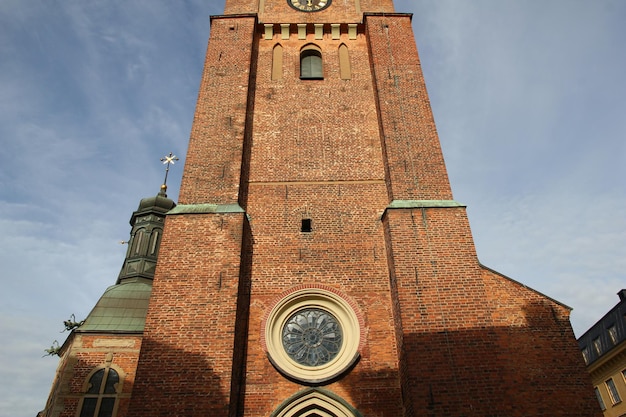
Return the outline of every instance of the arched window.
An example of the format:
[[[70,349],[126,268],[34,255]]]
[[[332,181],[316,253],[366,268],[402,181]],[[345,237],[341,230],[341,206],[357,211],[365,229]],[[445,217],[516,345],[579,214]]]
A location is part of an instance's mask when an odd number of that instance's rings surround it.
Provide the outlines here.
[[[162,230],[158,228],[154,228],[152,232],[150,239],[150,245],[148,254],[152,256],[157,256],[157,253],[160,245],[159,244],[160,239],[162,231]]]
[[[117,395],[120,381],[120,377],[117,371],[109,367],[96,370],[89,378],[86,391],[84,395],[81,410],[80,417],[113,417],[116,407]]]
[[[132,240],[132,247],[131,251],[130,256],[134,256],[145,253],[144,247],[145,243],[144,240],[147,236],[145,228],[140,228],[142,229],[137,230]]]
[[[308,45],[302,49],[300,56],[300,79],[323,79],[323,70],[321,49],[313,45]]]
[[[307,384],[319,384],[336,378],[349,370],[358,358],[364,338],[361,334],[363,318],[354,308],[354,303],[339,294],[331,288],[320,285],[306,288],[295,287],[280,295],[272,308],[264,318],[262,325],[265,329],[263,347],[267,350],[269,360],[282,374]]]

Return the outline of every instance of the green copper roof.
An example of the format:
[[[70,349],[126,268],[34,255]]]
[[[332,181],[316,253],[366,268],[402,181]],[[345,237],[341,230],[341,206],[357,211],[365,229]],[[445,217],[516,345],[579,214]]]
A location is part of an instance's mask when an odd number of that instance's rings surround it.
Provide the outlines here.
[[[147,310],[152,287],[151,280],[141,279],[126,280],[119,284],[109,287],[102,296],[81,327],[76,330],[78,332],[143,332]]]

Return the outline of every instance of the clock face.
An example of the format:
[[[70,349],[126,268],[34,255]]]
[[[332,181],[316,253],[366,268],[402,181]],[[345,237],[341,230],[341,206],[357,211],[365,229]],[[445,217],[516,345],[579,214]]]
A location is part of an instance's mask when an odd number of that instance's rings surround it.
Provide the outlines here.
[[[289,5],[297,10],[307,12],[313,12],[322,10],[326,8],[331,5],[331,0],[287,0]]]

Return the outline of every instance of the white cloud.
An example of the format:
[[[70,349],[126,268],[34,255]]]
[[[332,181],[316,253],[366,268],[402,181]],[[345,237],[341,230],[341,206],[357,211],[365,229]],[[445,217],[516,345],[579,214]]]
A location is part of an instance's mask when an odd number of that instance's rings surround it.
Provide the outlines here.
[[[624,287],[623,271],[626,247],[626,224],[621,213],[626,197],[622,179],[626,176],[626,123],[621,115],[626,111],[626,83],[620,73],[626,69],[626,57],[621,52],[624,29],[618,15],[626,10],[626,4],[614,1],[527,2],[481,0],[470,2],[422,0],[414,7],[407,2],[397,2],[397,10],[415,9],[414,25],[422,63],[455,195],[458,200],[467,204],[479,258],[486,264],[573,307],[572,321],[578,335],[618,302],[615,292]]]
[[[0,397],[0,416],[34,416],[39,410],[43,409],[53,380],[58,361],[55,357],[42,357],[45,353],[44,349],[49,348],[53,340],[41,340],[41,329],[49,325],[49,320],[39,315],[35,317],[22,314],[7,315],[3,314],[0,317],[0,330],[5,335],[9,335],[3,344],[3,354],[0,360],[0,373],[6,382],[1,385],[5,394]],[[59,342],[65,336],[58,334]]]
[[[611,195],[597,196],[595,200],[587,200],[578,195],[556,192],[552,194],[536,195],[527,195],[511,198],[494,198],[482,203],[476,211],[469,207],[470,219],[474,229],[479,228],[481,233],[474,233],[479,257],[484,264],[528,285],[574,308],[572,319],[575,331],[578,336],[619,301],[615,295],[624,285],[622,273],[626,265],[626,221],[622,214],[622,208],[626,202],[626,198]],[[593,292],[596,297],[588,297]]]
[[[208,36],[209,15],[222,13],[223,1],[112,0],[107,2],[62,2],[6,0],[0,2],[0,144],[3,152],[0,186],[0,261],[3,265],[0,299],[0,331],[12,337],[1,363],[0,416],[30,417],[43,407],[54,374],[55,358],[40,359],[44,349],[60,337],[61,323],[73,313],[79,318],[86,316],[106,287],[115,282],[126,249],[115,242],[128,239],[128,220],[139,199],[156,193],[164,174],[158,159],[171,150],[184,159]],[[623,185],[626,174],[626,79],[626,56],[623,52],[625,2],[618,0],[567,0],[537,1],[497,0],[397,0],[395,10],[412,12],[419,51],[456,198],[467,205],[480,261],[575,308],[571,319],[578,334],[617,303],[616,292],[624,286],[626,224],[622,213],[626,197]],[[170,196],[176,198],[183,161],[170,172]]]

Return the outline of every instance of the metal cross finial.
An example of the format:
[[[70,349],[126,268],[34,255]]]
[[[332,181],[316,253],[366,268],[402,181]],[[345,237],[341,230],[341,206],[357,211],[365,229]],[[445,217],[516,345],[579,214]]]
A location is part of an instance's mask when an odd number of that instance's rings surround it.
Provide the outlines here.
[[[170,164],[175,164],[175,161],[177,161],[180,159],[176,156],[172,154],[174,153],[170,152],[169,154],[164,157],[160,159],[166,166],[165,177],[163,184],[166,187],[167,178],[170,166]]]

